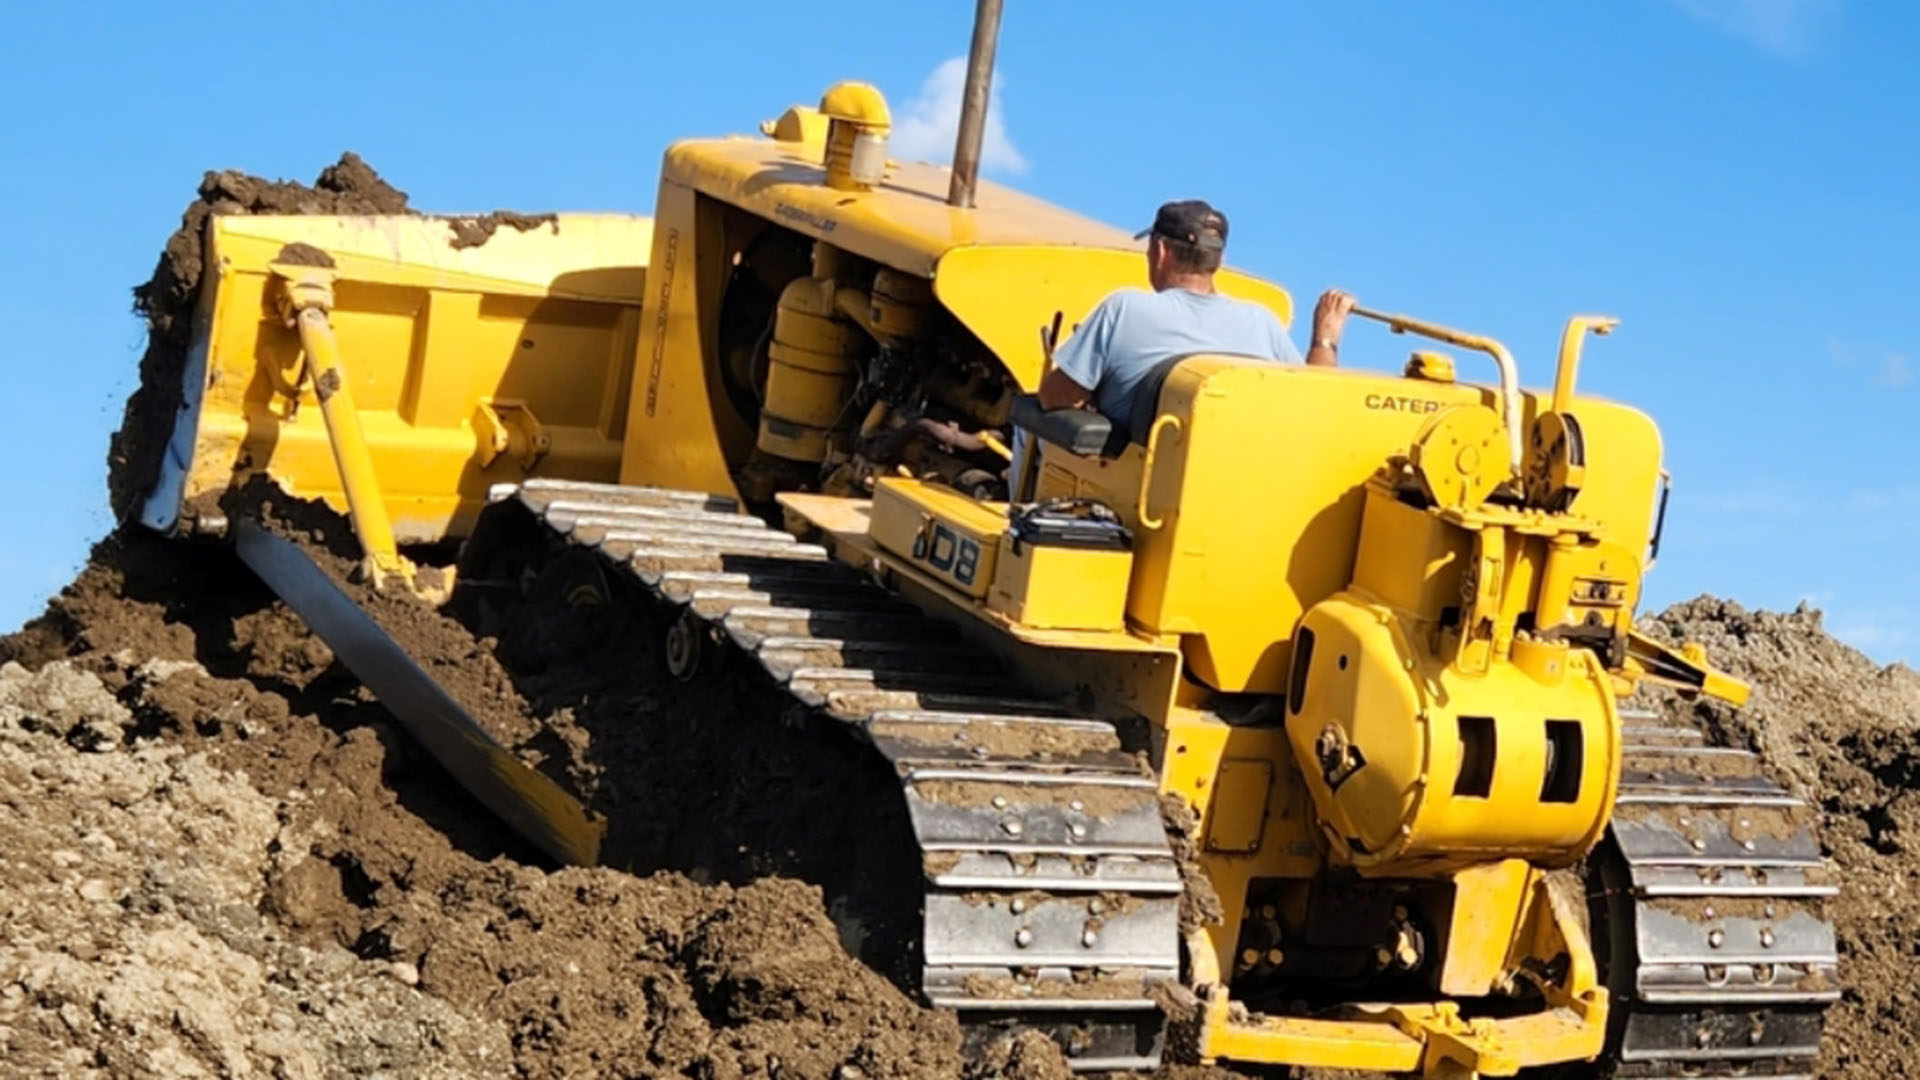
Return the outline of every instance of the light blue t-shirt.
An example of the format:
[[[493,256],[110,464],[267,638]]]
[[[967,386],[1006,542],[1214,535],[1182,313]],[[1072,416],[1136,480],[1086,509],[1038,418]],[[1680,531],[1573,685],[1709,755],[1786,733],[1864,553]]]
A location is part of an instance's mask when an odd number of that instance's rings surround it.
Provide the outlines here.
[[[1077,384],[1092,391],[1096,408],[1118,424],[1130,423],[1134,392],[1155,366],[1169,359],[1190,354],[1221,354],[1298,363],[1302,358],[1277,317],[1265,306],[1216,293],[1204,294],[1178,288],[1157,292],[1125,288],[1106,297],[1054,354],[1054,366]]]

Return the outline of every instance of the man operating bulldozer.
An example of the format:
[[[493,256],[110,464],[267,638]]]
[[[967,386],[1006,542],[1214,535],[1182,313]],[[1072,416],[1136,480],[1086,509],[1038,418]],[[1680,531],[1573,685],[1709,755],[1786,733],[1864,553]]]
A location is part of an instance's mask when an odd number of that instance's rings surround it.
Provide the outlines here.
[[[1147,239],[1148,276],[1153,292],[1125,288],[1106,296],[1053,356],[1053,365],[1037,391],[1043,409],[1092,408],[1121,425],[1135,427],[1136,396],[1155,393],[1161,379],[1153,377],[1185,355],[1222,354],[1301,364],[1303,358],[1277,317],[1267,307],[1218,293],[1213,277],[1222,264],[1228,229],[1226,217],[1203,199],[1163,203],[1151,227],[1136,236]],[[1355,305],[1353,296],[1332,288],[1320,297],[1313,316],[1312,338],[1304,363],[1334,367],[1345,322]],[[1027,439],[1018,431],[1012,478],[1021,476]]]
[[[1214,275],[1222,263],[1228,228],[1225,216],[1202,199],[1163,203],[1151,227],[1139,236],[1147,238],[1148,277],[1153,291],[1119,290],[1104,299],[1054,356],[1054,366],[1038,389],[1040,404],[1047,409],[1093,407],[1121,425],[1130,422],[1134,396],[1155,369],[1170,360],[1198,353],[1228,354],[1295,363],[1303,359],[1276,316],[1264,306],[1223,295],[1215,290]],[[1356,304],[1353,297],[1337,289],[1322,294],[1314,312],[1312,341],[1303,362],[1333,367],[1346,319]]]

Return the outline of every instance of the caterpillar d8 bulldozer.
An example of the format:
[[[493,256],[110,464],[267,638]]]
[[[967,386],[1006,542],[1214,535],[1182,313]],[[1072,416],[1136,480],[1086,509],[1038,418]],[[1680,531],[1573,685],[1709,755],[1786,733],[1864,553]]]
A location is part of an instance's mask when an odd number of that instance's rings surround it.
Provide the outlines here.
[[[1334,370],[1202,354],[1173,364],[1132,423],[1036,405],[1052,342],[1112,289],[1146,283],[1140,245],[1127,234],[974,178],[992,28],[975,54],[954,168],[890,160],[888,107],[872,87],[841,83],[748,136],[681,141],[666,152],[652,219],[574,215],[457,250],[427,217],[214,217],[184,406],[143,522],[164,532],[222,534],[462,781],[557,860],[594,862],[600,826],[567,792],[502,751],[291,543],[204,508],[254,474],[346,512],[384,589],[425,588],[410,559],[513,523],[624,582],[623,596],[672,615],[656,642],[674,675],[701,680],[725,652],[891,766],[918,851],[917,991],[981,1036],[1039,1028],[1083,1071],[1154,1067],[1169,1044],[1204,1060],[1469,1076],[1596,1061],[1626,1077],[1811,1076],[1825,1007],[1839,995],[1828,878],[1805,805],[1764,777],[1753,756],[1621,703],[1642,682],[1739,704],[1748,692],[1700,653],[1643,640],[1632,623],[1666,509],[1660,435],[1642,412],[1574,392],[1584,340],[1613,323],[1581,316],[1567,323],[1551,391],[1523,391],[1513,356],[1495,340],[1396,314],[1374,317],[1432,346]],[[1229,269],[1219,287],[1292,319],[1287,291]],[[1456,378],[1455,363],[1481,353],[1498,373],[1485,385]],[[1008,468],[1014,430],[1032,438],[1029,468]]]

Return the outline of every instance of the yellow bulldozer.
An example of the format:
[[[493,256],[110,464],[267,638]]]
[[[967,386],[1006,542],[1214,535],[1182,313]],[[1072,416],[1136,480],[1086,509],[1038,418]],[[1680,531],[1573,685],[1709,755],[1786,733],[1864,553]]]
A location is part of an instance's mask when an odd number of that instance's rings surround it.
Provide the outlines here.
[[[1701,651],[1644,640],[1632,622],[1667,506],[1659,432],[1642,412],[1575,392],[1583,344],[1612,320],[1569,320],[1550,391],[1523,391],[1515,359],[1498,341],[1415,318],[1361,310],[1422,346],[1328,369],[1197,354],[1171,366],[1131,423],[1036,404],[1053,345],[1110,290],[1146,283],[1141,247],[1129,234],[975,178],[994,19],[979,26],[954,166],[892,160],[887,103],[871,86],[844,82],[745,136],[683,140],[666,151],[652,218],[567,214],[455,248],[442,222],[420,217],[216,216],[173,441],[138,517],[161,532],[224,536],[462,782],[556,860],[593,863],[601,826],[568,791],[504,751],[293,543],[209,507],[255,475],[350,515],[373,582],[402,594],[450,587],[421,565],[465,540],[534,535],[622,584],[612,595],[666,614],[655,649],[680,679],[733,678],[744,662],[889,766],[918,851],[917,991],[980,1037],[1037,1028],[1081,1071],[1154,1068],[1164,1056],[1461,1077],[1597,1062],[1625,1077],[1810,1076],[1838,984],[1829,879],[1804,804],[1764,778],[1753,756],[1621,701],[1643,682],[1739,704],[1747,687],[1712,670]],[[1223,270],[1219,288],[1292,320],[1290,294],[1255,275]],[[1483,356],[1498,378],[1471,383],[1455,367]],[[1035,449],[1015,470],[1008,448],[1018,430]]]

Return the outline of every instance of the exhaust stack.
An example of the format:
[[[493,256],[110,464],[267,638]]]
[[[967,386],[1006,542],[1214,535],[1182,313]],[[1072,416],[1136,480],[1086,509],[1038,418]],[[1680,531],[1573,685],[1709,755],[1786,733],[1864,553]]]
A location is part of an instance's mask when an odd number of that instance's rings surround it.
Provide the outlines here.
[[[948,203],[957,208],[973,208],[996,44],[1003,0],[977,0],[976,12],[952,167]]]

